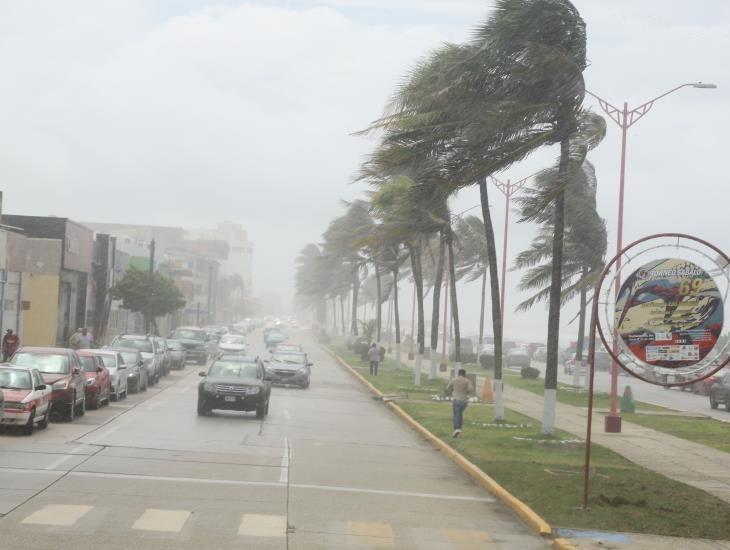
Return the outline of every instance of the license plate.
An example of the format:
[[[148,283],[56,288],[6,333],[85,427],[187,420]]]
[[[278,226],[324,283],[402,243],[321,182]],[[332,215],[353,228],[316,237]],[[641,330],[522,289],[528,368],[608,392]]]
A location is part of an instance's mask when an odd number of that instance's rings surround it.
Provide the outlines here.
[[[224,396],[224,401],[229,402],[234,402],[236,401],[236,397],[234,396]]]

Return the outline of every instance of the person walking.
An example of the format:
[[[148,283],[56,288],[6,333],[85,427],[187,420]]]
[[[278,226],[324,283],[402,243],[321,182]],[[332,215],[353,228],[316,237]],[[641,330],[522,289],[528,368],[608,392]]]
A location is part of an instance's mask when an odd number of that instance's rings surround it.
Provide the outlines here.
[[[2,345],[3,361],[6,362],[10,359],[15,352],[19,346],[19,337],[14,333],[12,329],[7,329],[6,333],[3,338]]]
[[[466,369],[459,369],[458,376],[451,379],[446,388],[447,395],[452,395],[453,421],[454,430],[452,437],[456,438],[461,434],[464,411],[468,404],[469,395],[474,392],[474,387],[470,380],[466,376]]]
[[[380,360],[380,350],[376,343],[372,343],[372,345],[368,352],[368,356],[370,368],[370,376],[378,376],[378,367]]]
[[[78,336],[79,348],[82,349],[90,349],[93,343],[93,339],[87,328],[84,326],[81,330],[81,334]]]

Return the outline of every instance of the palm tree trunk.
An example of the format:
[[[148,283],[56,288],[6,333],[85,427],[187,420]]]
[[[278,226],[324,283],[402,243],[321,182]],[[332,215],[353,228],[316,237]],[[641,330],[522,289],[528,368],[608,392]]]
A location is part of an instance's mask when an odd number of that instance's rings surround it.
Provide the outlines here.
[[[430,362],[429,379],[435,379],[437,376],[438,363],[437,354],[439,331],[439,320],[440,294],[443,275],[445,247],[444,236],[443,232],[439,232],[439,252],[434,280],[433,293],[433,299],[430,340]]]
[[[461,365],[460,330],[459,314],[457,297],[455,265],[453,251],[453,236],[449,229],[448,244],[448,261],[450,285],[451,308],[454,331],[454,357],[455,367],[458,371]]]
[[[486,291],[487,272],[487,268],[485,267],[482,275],[481,296],[480,317],[479,334],[479,338],[478,343],[480,352],[483,342],[484,327],[485,315]]]
[[[560,190],[555,199],[553,229],[551,283],[550,287],[547,340],[547,360],[545,377],[544,406],[542,426],[542,434],[553,434],[555,429],[558,358],[561,298],[564,228],[565,182],[568,175],[568,166],[569,144],[568,140],[565,136],[561,141],[561,152],[557,180],[557,184]]]
[[[587,289],[584,283],[589,271],[587,266],[583,266],[581,281],[581,286],[579,302],[579,322],[576,348],[575,363],[573,373],[573,385],[578,386],[580,382],[580,370],[582,366],[583,358],[583,353],[585,334],[585,324],[587,304]]]
[[[396,266],[393,271],[393,292],[394,322],[396,346],[396,363],[397,367],[401,367],[401,345],[400,322],[399,313],[398,290],[398,283],[399,269],[396,263]]]
[[[376,343],[377,341],[379,346],[382,338],[382,307],[381,296],[382,292],[381,287],[381,274],[377,262],[373,262],[375,272],[376,286],[376,299],[375,303],[376,311]]]
[[[352,303],[351,326],[351,335],[358,336],[357,317],[358,301],[359,283],[360,285],[359,276],[359,268],[356,264],[352,271]]]
[[[418,242],[410,246],[412,267],[416,290],[417,314],[417,351],[415,359],[415,385],[420,387],[421,379],[421,367],[424,350],[425,331],[424,326],[423,291],[423,279],[421,261],[421,246]]]
[[[494,232],[489,205],[487,184],[486,177],[479,182],[482,215],[484,223],[487,248],[489,276],[490,280],[490,291],[492,319],[494,342],[494,386],[495,420],[504,420],[504,408],[502,398],[502,345],[503,341],[499,284],[497,269],[496,248]]]

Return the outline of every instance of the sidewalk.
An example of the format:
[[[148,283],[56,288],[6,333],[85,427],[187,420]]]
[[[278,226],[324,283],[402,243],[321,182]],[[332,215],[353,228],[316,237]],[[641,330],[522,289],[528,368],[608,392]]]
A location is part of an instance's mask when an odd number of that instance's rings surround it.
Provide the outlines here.
[[[628,422],[622,421],[622,432],[618,434],[603,433],[603,415],[594,410],[592,438],[593,443],[606,447],[635,463],[672,479],[700,489],[730,503],[730,454]],[[543,400],[541,396],[528,391],[504,385],[504,406],[537,420],[541,420],[543,411]],[[557,403],[556,427],[580,438],[585,438],[587,419],[587,408]],[[422,377],[429,377],[430,360],[425,356],[422,366]],[[477,375],[477,390],[480,395],[485,380],[484,376]],[[414,368],[414,361],[408,361],[404,353],[403,363]],[[440,377],[449,378],[449,372],[438,372]]]

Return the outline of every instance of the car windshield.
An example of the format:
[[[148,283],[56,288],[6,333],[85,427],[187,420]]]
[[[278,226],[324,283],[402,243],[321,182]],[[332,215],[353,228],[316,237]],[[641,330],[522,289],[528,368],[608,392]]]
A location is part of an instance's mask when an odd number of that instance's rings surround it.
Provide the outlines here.
[[[234,335],[226,335],[221,338],[221,343],[224,344],[245,344],[245,340],[243,337]]]
[[[105,366],[110,369],[115,369],[117,366],[117,358],[116,354],[101,354],[97,354],[102,360]]]
[[[135,352],[120,352],[125,363],[126,364],[133,364],[137,363],[138,359],[137,353]]]
[[[293,344],[281,344],[277,346],[277,351],[301,351],[301,346]]]
[[[148,353],[153,353],[153,349],[152,342],[147,339],[137,339],[121,338],[114,341],[114,347],[118,347],[131,349],[135,349],[141,352]]]
[[[0,387],[6,389],[32,389],[30,372],[27,371],[3,368],[4,369],[0,369]]]
[[[88,356],[79,356],[83,367],[84,372],[95,372],[97,368],[97,365],[92,357]]]
[[[182,344],[180,342],[170,341],[168,340],[167,344],[169,349],[175,351],[181,351],[184,349]]]
[[[48,374],[68,374],[70,371],[70,366],[68,356],[64,354],[49,354],[22,352],[14,355],[11,361],[12,364],[22,366],[37,368],[40,372]]]
[[[207,376],[212,376],[246,378],[256,378],[258,371],[257,365],[254,363],[247,363],[231,361],[216,361],[210,368]]]
[[[298,364],[303,364],[305,361],[304,354],[298,353],[277,353],[272,356],[272,361],[281,363]]]
[[[177,339],[181,339],[196,340],[204,341],[206,337],[206,333],[202,331],[185,329],[178,329],[173,332],[173,338]]]

